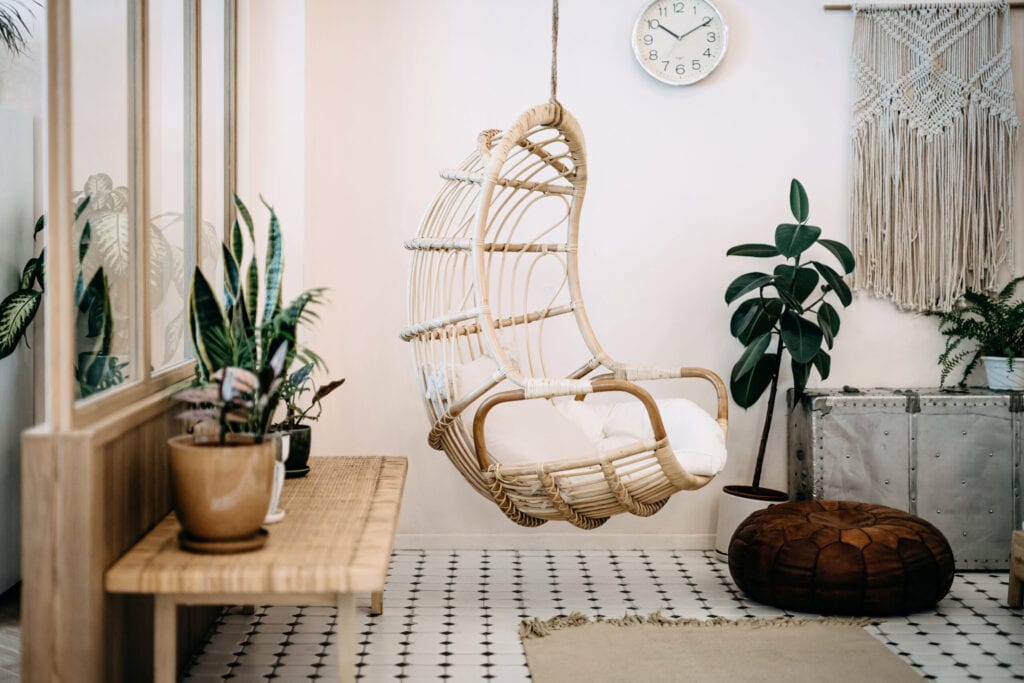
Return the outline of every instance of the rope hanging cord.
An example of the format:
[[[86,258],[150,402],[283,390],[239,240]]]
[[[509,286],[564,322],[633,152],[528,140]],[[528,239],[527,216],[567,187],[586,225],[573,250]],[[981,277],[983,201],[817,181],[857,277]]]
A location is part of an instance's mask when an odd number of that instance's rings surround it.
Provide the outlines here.
[[[557,53],[558,37],[559,15],[559,0],[553,0],[552,4],[551,61],[550,92],[550,101],[553,103],[557,102]]]

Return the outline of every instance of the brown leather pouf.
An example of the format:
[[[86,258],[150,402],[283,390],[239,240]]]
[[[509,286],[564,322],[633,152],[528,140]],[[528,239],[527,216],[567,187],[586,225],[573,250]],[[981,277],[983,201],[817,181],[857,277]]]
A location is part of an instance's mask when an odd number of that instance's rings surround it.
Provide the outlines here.
[[[738,527],[729,544],[729,569],[739,588],[755,600],[789,610],[822,614],[877,615],[905,614],[931,607],[949,593],[954,573],[954,559],[949,543],[938,529],[919,517],[886,506],[834,501],[803,501],[784,503],[753,513]]]

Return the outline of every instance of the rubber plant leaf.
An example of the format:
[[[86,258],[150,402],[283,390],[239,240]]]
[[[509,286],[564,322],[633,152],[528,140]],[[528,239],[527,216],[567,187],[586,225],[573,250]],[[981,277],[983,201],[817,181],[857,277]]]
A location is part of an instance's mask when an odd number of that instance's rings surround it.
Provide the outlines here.
[[[725,294],[725,300],[727,304],[731,303],[740,297],[749,292],[771,283],[773,279],[769,274],[758,272],[753,272],[738,276],[728,287]]]
[[[817,312],[818,323],[822,331],[825,340],[829,348],[832,348],[835,336],[838,334],[840,327],[840,318],[834,307],[830,304],[826,302],[822,302]]]
[[[752,339],[772,329],[782,312],[783,308],[783,302],[774,298],[769,299],[753,298],[741,303],[733,315],[730,324],[731,334],[746,346]]]
[[[852,295],[851,291],[841,275],[828,266],[814,261],[812,265],[821,275],[836,294],[844,307],[849,306],[852,302]]]
[[[826,380],[830,376],[831,358],[824,350],[819,350],[819,351],[812,361],[813,366],[817,369],[822,380]]]
[[[809,363],[817,353],[823,340],[823,334],[818,326],[790,311],[785,311],[780,320],[780,329],[783,342],[789,350],[792,357],[796,362],[804,364]]]
[[[780,255],[778,248],[772,245],[751,243],[734,246],[727,251],[727,256],[737,255],[738,256],[745,256],[761,258],[775,257]]]
[[[844,244],[837,241],[826,239],[819,239],[818,244],[825,248],[837,258],[846,274],[852,273],[855,268],[855,259],[851,250]]]
[[[807,195],[805,190],[801,183],[794,178],[791,182],[790,193],[790,205],[793,216],[800,224],[807,220],[809,213],[809,204]]]
[[[6,357],[12,354],[33,320],[39,308],[43,293],[30,289],[20,289],[7,296],[0,304],[0,358]]]
[[[782,255],[791,258],[798,256],[815,243],[821,233],[820,227],[802,224],[781,224],[776,227],[775,242],[777,247]]]
[[[785,289],[791,294],[796,301],[802,303],[813,293],[819,281],[818,273],[814,269],[806,267],[796,267],[784,264],[776,267],[774,271],[775,276],[783,280]]]
[[[742,377],[754,369],[767,350],[772,338],[772,333],[766,333],[755,338],[745,350],[736,364],[734,370],[736,377]]]
[[[768,387],[774,374],[777,357],[773,352],[762,356],[753,370],[742,376],[737,375],[734,367],[730,382],[731,392],[734,400],[741,408],[748,408],[753,405]]]

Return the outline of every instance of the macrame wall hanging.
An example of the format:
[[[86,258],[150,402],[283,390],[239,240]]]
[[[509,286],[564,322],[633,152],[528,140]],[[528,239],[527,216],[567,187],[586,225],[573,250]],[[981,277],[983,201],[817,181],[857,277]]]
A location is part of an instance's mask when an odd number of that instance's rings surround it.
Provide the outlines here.
[[[853,121],[853,186],[851,202],[852,236],[858,266],[854,276],[855,287],[892,300],[901,307],[913,310],[946,310],[967,290],[992,290],[1001,265],[1012,260],[1013,159],[1018,127],[1011,71],[1008,6],[1005,2],[883,5],[855,5],[854,66],[857,91]]]

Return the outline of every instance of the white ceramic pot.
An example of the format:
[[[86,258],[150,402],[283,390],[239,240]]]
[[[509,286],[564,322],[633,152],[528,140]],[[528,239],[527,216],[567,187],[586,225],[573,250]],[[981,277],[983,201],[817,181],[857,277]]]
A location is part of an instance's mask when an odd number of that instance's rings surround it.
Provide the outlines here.
[[[788,501],[788,494],[771,489],[762,488],[755,490],[747,486],[725,486],[720,494],[715,549],[717,558],[724,562],[728,561],[728,550],[731,539],[737,527],[752,513],[778,503]]]
[[[988,388],[995,390],[1005,390],[1024,391],[1024,358],[1013,358],[1013,369],[1011,373],[1008,358],[1000,357],[984,356],[983,361],[987,379]]]
[[[286,511],[280,509],[279,505],[286,474],[286,463],[289,453],[289,434],[285,432],[280,432],[277,439],[276,460],[274,466],[274,475],[272,495],[265,519],[263,524],[273,524],[283,520]]]

